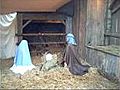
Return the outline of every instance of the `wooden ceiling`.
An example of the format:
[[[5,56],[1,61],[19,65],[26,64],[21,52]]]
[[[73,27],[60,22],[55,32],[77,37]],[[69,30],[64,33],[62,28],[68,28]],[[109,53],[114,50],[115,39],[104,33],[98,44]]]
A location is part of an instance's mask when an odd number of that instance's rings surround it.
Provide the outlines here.
[[[16,11],[23,12],[54,12],[59,8],[70,1],[71,0],[1,0],[1,2],[2,12],[6,12],[4,13],[8,12],[12,12]]]

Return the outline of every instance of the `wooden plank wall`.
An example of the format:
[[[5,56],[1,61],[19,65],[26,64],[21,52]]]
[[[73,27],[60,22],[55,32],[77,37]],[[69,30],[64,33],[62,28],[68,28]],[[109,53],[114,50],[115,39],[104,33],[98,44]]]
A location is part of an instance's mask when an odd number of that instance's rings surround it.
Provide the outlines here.
[[[104,23],[106,11],[106,1],[108,0],[87,0],[87,16],[86,31],[86,44],[89,45],[95,46],[98,45],[103,45],[104,39],[104,27],[105,23]]]
[[[87,62],[93,66],[97,68],[98,68],[98,70],[102,71],[102,72],[104,75],[105,76],[109,79],[114,80],[118,82],[120,82],[120,56],[117,56],[103,52],[96,49],[96,50],[92,48],[87,48],[86,52],[87,50]]]
[[[111,10],[112,14],[112,26],[111,33],[114,33],[120,35],[120,0],[115,0],[113,5],[112,6]],[[120,45],[120,38],[112,37],[110,37],[110,44]]]
[[[107,4],[109,5],[107,5],[106,18],[105,33],[105,45],[113,45],[111,44],[116,45],[120,45],[120,29],[119,31],[120,27],[120,14],[119,16],[120,12],[120,0],[106,0],[109,2]]]
[[[86,11],[87,7],[87,0],[74,0],[74,9],[73,24],[73,34],[74,34],[76,38],[77,44],[78,50],[77,48],[78,52],[78,57],[81,56],[84,60],[85,56],[85,45],[84,47],[85,43],[85,33],[86,19],[87,11],[86,13],[87,9]]]
[[[94,45],[92,46],[99,45],[103,45],[104,41],[104,36],[105,26],[104,28],[105,23],[104,23],[106,11],[106,6],[107,0],[74,0],[74,8],[73,25],[73,32],[76,37],[76,39],[78,46],[78,52],[80,56],[81,56],[84,60],[86,56],[85,55],[85,44],[90,45]]]

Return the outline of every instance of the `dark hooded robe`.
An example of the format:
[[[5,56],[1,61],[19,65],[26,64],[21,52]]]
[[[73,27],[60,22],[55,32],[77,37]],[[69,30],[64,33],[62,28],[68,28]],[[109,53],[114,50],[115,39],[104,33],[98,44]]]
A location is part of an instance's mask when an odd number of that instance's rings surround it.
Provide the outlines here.
[[[90,66],[86,65],[82,65],[80,61],[81,61],[81,58],[78,58],[77,55],[79,53],[75,52],[77,51],[77,49],[76,45],[68,44],[66,47],[66,49],[63,60],[62,59],[61,64],[65,64],[63,63],[66,62],[68,68],[71,73],[75,75],[83,75],[87,73]]]

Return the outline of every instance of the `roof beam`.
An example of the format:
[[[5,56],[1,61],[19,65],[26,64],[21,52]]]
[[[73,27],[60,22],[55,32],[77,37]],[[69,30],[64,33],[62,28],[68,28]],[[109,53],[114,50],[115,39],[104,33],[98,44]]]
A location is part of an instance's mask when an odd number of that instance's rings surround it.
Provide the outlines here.
[[[2,5],[2,10],[3,14],[5,12],[16,12],[14,11],[18,12],[20,11],[23,12],[55,12],[56,10],[57,9],[65,4],[71,0],[1,0],[1,2],[0,2]]]

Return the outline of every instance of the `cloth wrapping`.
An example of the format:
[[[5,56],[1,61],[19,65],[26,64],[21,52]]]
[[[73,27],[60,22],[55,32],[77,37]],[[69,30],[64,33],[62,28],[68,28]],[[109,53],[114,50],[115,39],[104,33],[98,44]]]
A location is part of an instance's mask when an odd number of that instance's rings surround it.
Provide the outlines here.
[[[5,59],[9,58],[14,57],[15,53],[16,43],[15,37],[15,33],[17,29],[17,22],[16,17],[17,13],[9,13],[11,14],[0,15],[0,59]]]
[[[41,68],[42,71],[47,71],[57,66],[57,58],[55,57],[58,57],[50,53],[48,53],[47,52],[42,56],[44,57],[43,60],[44,61]]]
[[[26,40],[22,40],[16,50],[16,54],[14,60],[14,64],[10,69],[15,73],[24,74],[27,70],[31,70],[36,67],[32,64],[31,59],[31,58],[28,46],[28,42]]]

